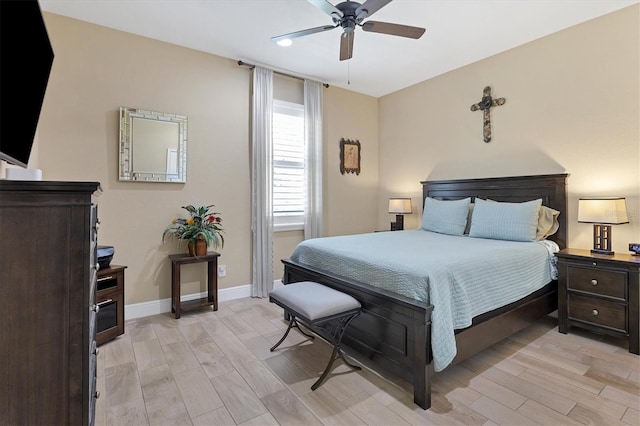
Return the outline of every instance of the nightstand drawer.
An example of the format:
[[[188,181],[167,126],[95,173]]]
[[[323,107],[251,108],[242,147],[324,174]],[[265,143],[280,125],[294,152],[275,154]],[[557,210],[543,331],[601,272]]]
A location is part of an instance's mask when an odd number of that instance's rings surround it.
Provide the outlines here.
[[[622,300],[627,300],[626,287],[627,273],[610,270],[597,269],[584,267],[568,266],[567,287],[570,290],[574,290],[618,298]]]
[[[577,320],[596,325],[605,326],[626,333],[627,329],[626,312],[626,306],[621,304],[611,302],[596,298],[586,297],[573,294],[569,294],[569,300],[568,317],[572,320]]]

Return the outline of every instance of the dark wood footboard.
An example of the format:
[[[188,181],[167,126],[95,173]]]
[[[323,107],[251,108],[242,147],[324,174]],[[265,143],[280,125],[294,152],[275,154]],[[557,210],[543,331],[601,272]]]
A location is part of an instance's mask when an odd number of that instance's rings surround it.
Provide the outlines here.
[[[362,283],[348,282],[337,277],[325,274],[308,267],[303,267],[287,260],[283,260],[285,267],[283,283],[287,284],[303,281],[314,281],[351,295],[362,303],[362,313],[351,324],[343,338],[344,345],[358,353],[361,357],[381,369],[414,384],[414,403],[425,409],[429,408],[431,403],[430,383],[431,361],[430,357],[431,331],[431,316],[432,306],[392,293],[379,290]]]
[[[433,373],[431,343],[431,313],[434,306],[417,302],[390,292],[385,292],[362,283],[349,282],[284,259],[285,268],[283,284],[304,281],[314,281],[351,295],[362,303],[362,314],[352,322],[343,339],[343,343],[372,365],[414,384],[414,402],[425,410],[431,406],[431,377]],[[473,325],[465,329],[456,331],[456,342],[457,354],[451,365],[459,362],[519,331],[542,317],[551,313],[557,309],[557,282],[553,281],[533,294],[519,301],[475,319]]]

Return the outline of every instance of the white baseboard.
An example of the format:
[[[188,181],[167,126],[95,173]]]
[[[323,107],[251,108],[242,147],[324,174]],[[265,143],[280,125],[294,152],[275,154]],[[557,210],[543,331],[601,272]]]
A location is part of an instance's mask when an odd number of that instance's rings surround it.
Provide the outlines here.
[[[133,319],[170,312],[171,310],[171,298],[154,301],[125,305],[125,313],[124,311],[125,320]],[[251,285],[243,285],[234,287],[221,289],[218,291],[219,303],[232,300],[251,296]],[[187,301],[207,297],[207,292],[199,293],[182,296],[181,301]],[[281,280],[274,280],[274,288],[283,285]]]

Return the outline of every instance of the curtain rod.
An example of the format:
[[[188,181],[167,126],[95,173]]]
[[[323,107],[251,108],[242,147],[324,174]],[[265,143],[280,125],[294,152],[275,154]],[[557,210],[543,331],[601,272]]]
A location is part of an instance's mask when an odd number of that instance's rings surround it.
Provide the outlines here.
[[[301,80],[304,80],[304,78],[289,74],[273,70],[274,73],[293,78]],[[250,68],[251,69],[255,68],[255,65],[244,62],[242,60],[238,60],[237,63],[240,66],[246,66]],[[325,83],[321,83],[325,88],[329,88],[329,84]]]

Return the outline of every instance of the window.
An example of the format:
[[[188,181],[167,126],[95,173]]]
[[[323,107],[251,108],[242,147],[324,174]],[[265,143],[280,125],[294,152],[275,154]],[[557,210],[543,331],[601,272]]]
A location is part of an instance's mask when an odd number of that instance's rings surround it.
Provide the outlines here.
[[[304,109],[304,105],[274,99],[273,110],[273,191],[274,230],[279,231],[304,229],[304,213],[306,197],[305,176]]]

